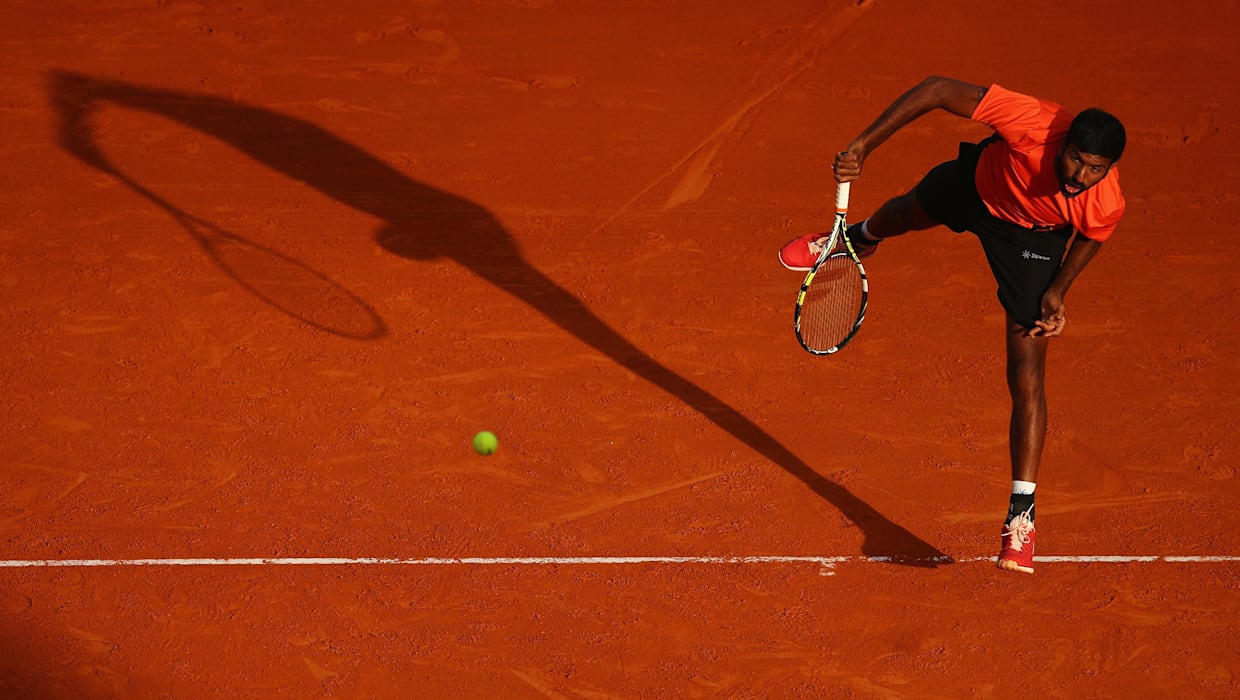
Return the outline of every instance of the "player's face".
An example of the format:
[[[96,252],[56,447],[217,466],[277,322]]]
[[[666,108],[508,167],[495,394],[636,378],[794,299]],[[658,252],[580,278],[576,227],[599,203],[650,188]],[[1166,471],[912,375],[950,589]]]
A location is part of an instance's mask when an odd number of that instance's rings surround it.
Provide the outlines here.
[[[1111,159],[1101,156],[1080,151],[1077,147],[1067,143],[1061,150],[1056,165],[1060,182],[1061,190],[1066,197],[1074,197],[1100,182],[1109,171],[1113,163]]]

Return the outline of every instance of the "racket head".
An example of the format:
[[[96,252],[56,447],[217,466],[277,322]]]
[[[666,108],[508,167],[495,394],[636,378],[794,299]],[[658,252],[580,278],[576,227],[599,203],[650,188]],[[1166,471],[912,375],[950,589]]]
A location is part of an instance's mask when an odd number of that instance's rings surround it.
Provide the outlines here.
[[[797,298],[794,320],[795,335],[802,347],[809,352],[818,355],[828,355],[839,351],[857,334],[863,322],[868,300],[868,283],[863,265],[850,248],[846,251],[826,251],[807,274]]]

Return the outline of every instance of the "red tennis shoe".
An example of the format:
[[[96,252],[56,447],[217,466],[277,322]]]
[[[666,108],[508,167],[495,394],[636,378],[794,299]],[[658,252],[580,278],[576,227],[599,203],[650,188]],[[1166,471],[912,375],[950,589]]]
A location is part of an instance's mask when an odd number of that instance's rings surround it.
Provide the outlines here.
[[[790,270],[806,272],[810,270],[822,252],[830,237],[830,232],[804,234],[790,241],[782,246],[778,254],[781,265]]]
[[[999,569],[1010,571],[1017,571],[1030,574],[1034,573],[1033,562],[1035,531],[1034,522],[1029,516],[1029,510],[1015,516],[1003,529],[1001,533],[1002,542],[997,564]]]
[[[803,272],[810,270],[818,258],[830,237],[829,232],[803,234],[787,243],[779,250],[779,261],[786,269]],[[878,243],[866,244],[857,228],[859,225],[850,226],[845,233],[859,258],[866,258],[877,250]],[[836,245],[837,250],[844,250],[844,242],[839,240]]]

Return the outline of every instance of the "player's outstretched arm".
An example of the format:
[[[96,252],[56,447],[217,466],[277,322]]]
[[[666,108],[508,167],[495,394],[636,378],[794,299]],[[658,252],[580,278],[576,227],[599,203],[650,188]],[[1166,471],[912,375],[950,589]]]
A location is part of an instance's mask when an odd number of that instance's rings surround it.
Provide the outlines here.
[[[849,182],[859,177],[865,157],[897,131],[924,114],[937,109],[942,109],[965,118],[970,118],[988,88],[957,80],[938,76],[930,76],[898,98],[868,127],[850,144],[847,150],[837,154],[833,167],[837,182]]]

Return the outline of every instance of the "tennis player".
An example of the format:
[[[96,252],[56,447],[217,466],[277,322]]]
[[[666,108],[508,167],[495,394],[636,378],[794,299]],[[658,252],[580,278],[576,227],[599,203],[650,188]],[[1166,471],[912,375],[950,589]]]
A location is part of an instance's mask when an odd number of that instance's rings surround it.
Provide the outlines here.
[[[939,108],[990,127],[994,134],[977,144],[961,143],[957,159],[935,166],[912,191],[886,202],[869,219],[849,227],[846,233],[859,256],[873,254],[882,240],[939,225],[978,236],[998,286],[998,300],[1006,311],[1007,382],[1012,402],[1009,438],[1013,482],[1008,512],[1001,533],[1000,569],[1034,573],[1034,494],[1046,430],[1045,363],[1049,339],[1063,334],[1066,322],[1064,297],[1072,283],[1114,231],[1125,209],[1117,165],[1126,144],[1125,130],[1117,118],[1095,107],[1076,114],[1059,105],[993,85],[988,87],[932,76],[900,96],[834,160],[833,169],[837,182],[857,180],[867,157],[893,134],[922,115]],[[792,240],[778,254],[785,267],[804,271],[813,265],[825,234],[815,233]]]

